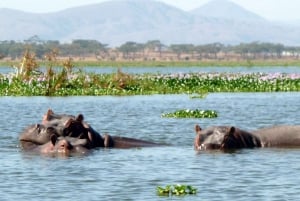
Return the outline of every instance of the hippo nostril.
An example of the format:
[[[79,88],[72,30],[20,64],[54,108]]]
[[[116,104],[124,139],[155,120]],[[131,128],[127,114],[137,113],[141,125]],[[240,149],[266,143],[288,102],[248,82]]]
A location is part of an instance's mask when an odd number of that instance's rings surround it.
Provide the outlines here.
[[[70,150],[74,148],[73,147],[72,144],[68,143],[66,145],[66,149]]]
[[[206,146],[203,144],[201,144],[198,149],[201,150],[206,150]]]

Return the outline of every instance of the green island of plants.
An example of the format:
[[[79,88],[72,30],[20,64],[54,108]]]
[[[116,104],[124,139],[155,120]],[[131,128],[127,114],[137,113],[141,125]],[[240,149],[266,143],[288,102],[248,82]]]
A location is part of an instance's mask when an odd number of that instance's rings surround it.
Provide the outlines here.
[[[121,69],[114,73],[106,74],[100,74],[85,72],[79,69],[76,69],[71,59],[62,62],[56,61],[56,53],[53,52],[47,56],[47,65],[41,69],[35,59],[35,56],[29,52],[26,52],[20,65],[15,67],[16,71],[14,73],[0,74],[0,96],[90,96],[113,95],[141,95],[164,94],[198,94],[199,97],[204,96],[208,93],[219,92],[277,92],[300,91],[300,74],[270,73],[203,73],[205,72],[191,73],[157,74],[128,74],[121,71]]]
[[[160,196],[170,196],[174,195],[179,196],[191,194],[189,195],[195,195],[197,193],[197,189],[194,187],[190,185],[185,185],[177,184],[175,185],[168,185],[164,187],[159,186],[155,189],[157,189],[157,194]]]
[[[201,110],[197,109],[195,110],[185,109],[181,109],[183,110],[178,110],[174,112],[170,113],[166,113],[162,114],[162,117],[175,118],[214,118],[218,117],[218,115],[216,111],[212,110]]]

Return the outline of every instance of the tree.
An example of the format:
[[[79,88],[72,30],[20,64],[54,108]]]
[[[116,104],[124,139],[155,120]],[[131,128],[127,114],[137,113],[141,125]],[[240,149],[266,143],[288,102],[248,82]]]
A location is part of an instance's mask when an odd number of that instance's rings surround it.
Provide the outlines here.
[[[129,56],[132,54],[133,58],[135,57],[135,53],[143,49],[144,49],[144,45],[143,44],[139,44],[135,42],[129,41],[119,47],[118,50],[123,53],[123,58],[127,59],[131,57]]]
[[[194,45],[190,44],[174,44],[170,46],[170,48],[173,52],[177,54],[177,57],[180,61],[181,54],[184,53],[190,53],[194,51]]]

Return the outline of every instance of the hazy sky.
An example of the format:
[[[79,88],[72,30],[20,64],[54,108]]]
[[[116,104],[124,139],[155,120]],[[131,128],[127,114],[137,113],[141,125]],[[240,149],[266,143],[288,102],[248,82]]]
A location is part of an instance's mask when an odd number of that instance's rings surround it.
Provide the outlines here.
[[[300,20],[300,0],[230,0],[257,14],[270,20]],[[71,7],[103,2],[109,0],[0,0],[0,8],[11,8],[25,11],[34,12],[51,12],[65,9]],[[210,1],[211,0],[158,0],[185,10],[190,10],[198,7]]]

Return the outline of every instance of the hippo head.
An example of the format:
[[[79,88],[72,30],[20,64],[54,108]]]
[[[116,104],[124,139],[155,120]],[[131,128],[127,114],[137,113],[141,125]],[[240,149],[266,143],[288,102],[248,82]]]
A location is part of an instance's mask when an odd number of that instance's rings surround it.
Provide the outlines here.
[[[46,143],[50,141],[52,135],[58,135],[56,129],[53,127],[46,127],[45,125],[39,124],[34,124],[36,125],[31,125],[24,129],[20,136],[19,137],[20,142],[22,147],[26,149],[26,147],[30,147],[32,145],[41,145]]]
[[[88,129],[84,126],[83,121],[83,115],[79,114],[76,118],[77,119],[69,119],[65,124],[63,130],[63,136],[76,137],[76,138],[85,139],[89,139],[88,134]]]
[[[68,137],[66,138],[62,137],[58,137],[55,135],[51,135],[50,137],[50,141],[44,145],[38,146],[34,149],[32,150],[35,150],[45,155],[56,156],[71,156],[75,154],[77,155],[79,154],[80,155],[88,153],[88,151],[84,146],[84,141],[77,139],[72,139]]]
[[[260,147],[261,145],[259,139],[251,134],[245,131],[244,131],[232,126],[220,126],[210,127],[206,129],[202,129],[199,125],[196,125],[195,128],[196,136],[194,142],[194,146],[195,150],[201,150],[218,149],[222,150],[231,149],[247,148]]]
[[[53,145],[50,148],[51,152],[60,154],[65,155],[69,155],[71,150],[73,149],[73,147],[69,141],[63,138],[64,139],[57,139],[59,138],[55,135],[53,135],[49,138],[51,139],[50,143],[51,141],[50,145]]]
[[[85,127],[84,122],[84,117],[81,113],[76,117],[71,115],[61,114],[56,114],[50,109],[49,109],[43,118],[42,123],[47,126],[54,127],[56,128],[56,130],[60,136],[66,136],[88,139],[88,129]]]

